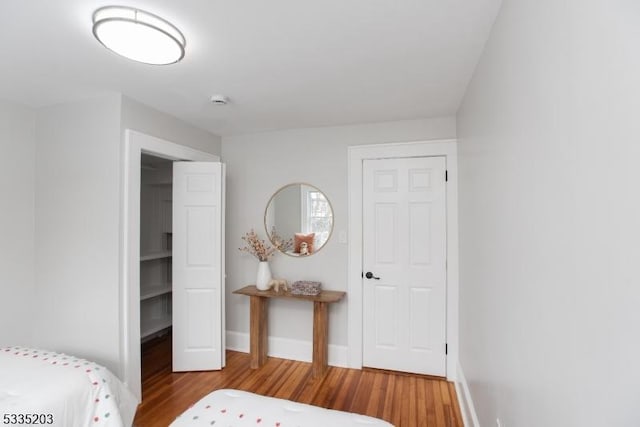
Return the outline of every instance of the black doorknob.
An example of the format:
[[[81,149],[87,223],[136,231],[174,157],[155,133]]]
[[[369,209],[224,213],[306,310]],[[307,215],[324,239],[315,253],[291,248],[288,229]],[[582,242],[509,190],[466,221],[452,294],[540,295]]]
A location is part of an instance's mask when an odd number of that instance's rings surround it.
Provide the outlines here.
[[[381,278],[379,277],[374,276],[372,272],[367,272],[365,275],[366,278],[368,279],[372,279],[372,278],[376,280],[378,280]]]

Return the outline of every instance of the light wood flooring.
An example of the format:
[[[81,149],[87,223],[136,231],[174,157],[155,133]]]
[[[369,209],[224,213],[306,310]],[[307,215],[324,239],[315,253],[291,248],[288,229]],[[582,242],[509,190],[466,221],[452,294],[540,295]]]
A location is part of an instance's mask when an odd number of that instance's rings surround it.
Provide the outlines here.
[[[172,373],[170,364],[171,352],[170,338],[165,337],[146,344],[143,348],[143,403],[139,406],[134,423],[138,427],[157,427],[168,426],[176,417],[194,403],[212,391],[221,388],[232,388],[338,410],[353,412],[380,418],[388,421],[398,427],[455,427],[463,425],[453,384],[437,378],[368,369],[360,370],[330,367],[326,375],[318,380],[311,377],[311,364],[283,359],[269,358],[267,363],[259,369],[251,370],[249,354],[227,351],[227,365],[222,371],[206,372]]]

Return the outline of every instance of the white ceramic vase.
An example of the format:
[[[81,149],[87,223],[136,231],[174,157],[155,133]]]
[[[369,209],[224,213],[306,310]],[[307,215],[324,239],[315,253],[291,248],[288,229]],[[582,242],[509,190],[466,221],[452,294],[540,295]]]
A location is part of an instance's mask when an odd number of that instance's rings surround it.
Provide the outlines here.
[[[272,278],[270,268],[268,261],[261,261],[258,266],[256,282],[256,288],[259,290],[269,290],[269,283]]]

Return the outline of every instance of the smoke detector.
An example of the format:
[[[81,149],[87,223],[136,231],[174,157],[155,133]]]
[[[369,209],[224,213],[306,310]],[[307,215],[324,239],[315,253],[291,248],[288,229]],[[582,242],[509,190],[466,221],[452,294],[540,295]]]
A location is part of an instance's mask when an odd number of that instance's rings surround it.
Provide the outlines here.
[[[215,105],[224,105],[228,104],[229,100],[227,96],[219,94],[216,94],[211,96],[210,101],[212,103]]]

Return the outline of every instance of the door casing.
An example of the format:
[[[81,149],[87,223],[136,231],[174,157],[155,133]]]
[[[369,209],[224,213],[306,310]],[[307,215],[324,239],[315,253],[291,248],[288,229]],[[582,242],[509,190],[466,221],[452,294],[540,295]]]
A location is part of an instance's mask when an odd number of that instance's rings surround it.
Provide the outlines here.
[[[220,161],[220,157],[132,130],[126,128],[124,132],[123,163],[121,186],[121,213],[120,274],[120,377],[128,389],[141,401],[140,309],[139,305],[140,291],[139,273],[140,251],[140,170],[141,154],[144,153],[171,160],[204,161]]]
[[[349,210],[348,289],[348,364],[350,368],[361,369],[363,358],[363,296],[362,285],[363,259],[362,206],[363,160],[374,159],[442,156],[446,158],[448,179],[446,188],[447,194],[447,301],[446,328],[448,351],[446,357],[446,375],[448,380],[455,381],[457,376],[456,369],[458,357],[458,230],[457,175],[457,141],[453,139],[352,146],[348,150],[348,190]]]

